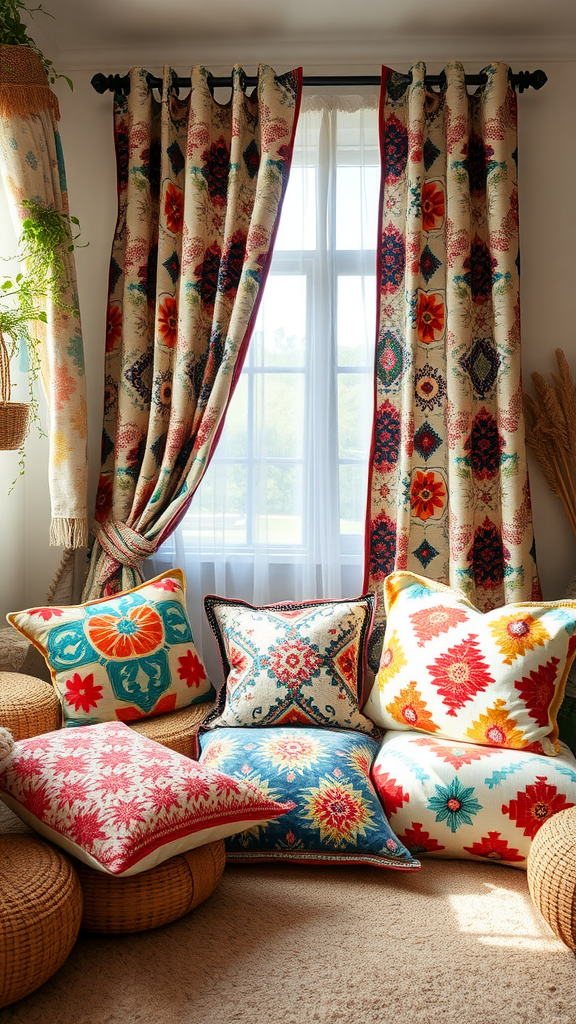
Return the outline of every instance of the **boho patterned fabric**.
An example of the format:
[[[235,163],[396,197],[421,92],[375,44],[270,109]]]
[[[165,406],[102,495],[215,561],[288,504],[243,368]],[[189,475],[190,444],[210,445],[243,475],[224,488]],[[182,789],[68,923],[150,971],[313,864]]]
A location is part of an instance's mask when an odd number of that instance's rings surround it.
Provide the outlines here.
[[[86,545],[88,536],[86,502],[87,470],[87,431],[83,344],[79,318],[74,254],[63,254],[67,286],[61,297],[63,308],[55,308],[50,297],[46,297],[47,326],[33,323],[30,330],[40,339],[41,378],[49,409],[49,464],[48,469],[51,503],[50,544],[74,548]],[[22,202],[27,200],[68,215],[67,189],[62,148],[56,124],[58,109],[39,57],[26,46],[15,47],[0,47],[0,77],[3,81],[0,99],[0,167],[17,235],[23,222],[30,214]],[[5,73],[10,73],[8,82]]]
[[[209,722],[209,727],[232,726],[313,725],[339,727],[382,735],[361,711],[366,660],[366,644],[373,616],[373,597],[368,595],[352,601],[316,601],[257,607],[242,602],[209,596],[205,598],[206,614],[218,642],[225,678],[215,715]]]
[[[461,741],[474,742],[553,755],[559,752],[557,714],[563,698],[567,676],[576,652],[576,601],[515,603],[482,614],[466,598],[443,585],[401,570],[388,576],[385,582],[386,631],[379,671],[364,710],[377,724],[390,729],[415,729]]]
[[[207,69],[193,67],[190,97],[180,101],[173,85],[174,71],[165,67],[162,103],[153,98],[144,69],[132,69],[130,97],[115,96],[116,140],[118,171],[119,216],[112,254],[107,332],[106,381],[101,475],[98,488],[94,547],[84,597],[126,589],[141,581],[140,565],[177,526],[206,468],[242,364],[268,267],[289,171],[301,90],[300,70],[276,77],[270,67],[260,66],[256,96],[245,95],[241,68],[234,68],[232,102],[224,107],[212,98]]]
[[[439,857],[491,860],[524,869],[532,841],[540,826],[552,815],[576,804],[576,760],[566,745],[555,759],[532,753],[501,750],[422,735],[388,731],[372,768],[372,780],[398,837],[414,856],[429,854]]]
[[[326,729],[273,727],[269,729],[221,729],[202,735],[200,762],[259,788],[273,801],[292,802],[293,807],[281,820],[253,826],[225,842],[229,860],[288,860],[304,862],[367,863],[377,867],[416,871],[421,865],[408,852],[392,832],[370,779],[370,770],[379,745],[368,737],[352,732]]]
[[[206,765],[202,765],[131,730],[125,724],[109,722],[80,729],[63,730],[16,742],[11,761],[0,775],[0,796],[11,809],[33,828],[92,867],[109,874],[133,875],[155,866],[170,857],[282,814],[294,805],[275,802],[249,782],[228,777]]]
[[[186,706],[214,699],[215,693],[195,647],[186,608],[184,576],[177,568],[161,575],[135,589],[112,598],[103,598],[85,605],[35,608],[9,615],[7,619],[41,651],[50,669],[54,684],[61,700],[65,725],[85,725],[113,720],[128,722],[173,711]]]
[[[380,112],[383,183],[381,195],[379,264],[380,306],[376,359],[375,406],[366,544],[366,587],[379,593],[386,573],[407,567],[460,589],[483,611],[513,600],[539,599],[525,452],[520,365],[520,337],[516,101],[505,64],[486,67],[487,83],[468,96],[462,64],[452,62],[445,68],[446,84],[438,94],[424,87],[425,65],[414,65],[410,85],[406,77],[384,68]],[[384,630],[384,607],[380,600],[369,660],[376,670]]]

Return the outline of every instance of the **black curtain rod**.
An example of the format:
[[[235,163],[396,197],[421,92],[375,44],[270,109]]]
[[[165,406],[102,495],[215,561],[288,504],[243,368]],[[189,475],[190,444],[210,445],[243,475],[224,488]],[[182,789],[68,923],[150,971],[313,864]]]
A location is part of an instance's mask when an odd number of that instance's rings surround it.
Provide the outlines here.
[[[303,86],[380,85],[381,76],[355,75],[351,76],[304,76]],[[99,93],[103,94],[108,91],[128,95],[130,90],[130,75],[105,75],[99,72],[91,80],[92,87]],[[511,84],[521,93],[528,88],[541,89],[547,81],[547,75],[541,69],[530,72],[517,72],[510,75]],[[208,78],[211,88],[230,87],[232,83],[231,77],[215,77],[209,74]],[[426,75],[425,80],[426,85],[444,87],[446,79],[444,72],[438,75]],[[466,85],[481,85],[487,82],[486,74],[465,75]],[[162,89],[162,79],[148,73],[147,80],[150,88]],[[191,83],[190,77],[178,77],[173,81],[176,88],[190,88]],[[256,86],[258,79],[254,76],[246,76],[244,82],[247,87]],[[407,81],[412,80],[409,72],[404,76]]]

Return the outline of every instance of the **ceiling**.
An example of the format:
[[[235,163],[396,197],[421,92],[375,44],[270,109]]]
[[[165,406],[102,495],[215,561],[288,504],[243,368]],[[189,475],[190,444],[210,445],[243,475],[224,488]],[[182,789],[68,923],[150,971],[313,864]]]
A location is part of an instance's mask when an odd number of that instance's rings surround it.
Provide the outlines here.
[[[438,60],[451,58],[490,59],[574,59],[576,55],[576,0],[459,0],[364,0],[168,0],[44,0],[44,8],[54,16],[54,20],[37,13],[29,19],[29,30],[39,46],[61,67],[99,67],[103,70],[123,70],[128,63],[209,62],[224,66],[237,61],[321,65],[345,63],[348,67],[385,62],[388,58]]]

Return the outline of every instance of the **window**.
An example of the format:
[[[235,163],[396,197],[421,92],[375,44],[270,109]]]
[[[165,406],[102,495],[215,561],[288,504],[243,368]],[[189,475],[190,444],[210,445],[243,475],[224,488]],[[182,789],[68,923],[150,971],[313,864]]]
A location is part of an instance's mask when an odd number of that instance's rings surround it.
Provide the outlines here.
[[[182,524],[154,560],[155,571],[163,567],[163,558],[185,565],[193,606],[209,591],[257,603],[360,593],[362,582],[367,476],[373,397],[373,358],[376,314],[375,255],[380,167],[376,108],[365,108],[357,98],[344,101],[319,100],[300,116],[291,173],[268,280],[244,367],[228,411],[225,428],[209,467]]]

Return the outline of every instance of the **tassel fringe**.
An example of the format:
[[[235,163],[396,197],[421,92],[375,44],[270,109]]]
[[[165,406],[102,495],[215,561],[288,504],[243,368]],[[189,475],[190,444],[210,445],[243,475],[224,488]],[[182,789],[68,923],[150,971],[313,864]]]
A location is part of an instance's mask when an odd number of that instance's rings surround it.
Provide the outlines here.
[[[50,529],[50,545],[74,549],[87,546],[88,538],[88,524],[86,518],[79,519],[67,518],[52,518]]]
[[[29,117],[48,109],[55,120],[60,120],[60,111],[57,97],[48,86],[36,85],[21,85],[11,83],[7,84],[0,84],[0,116],[5,117],[15,116]]]

